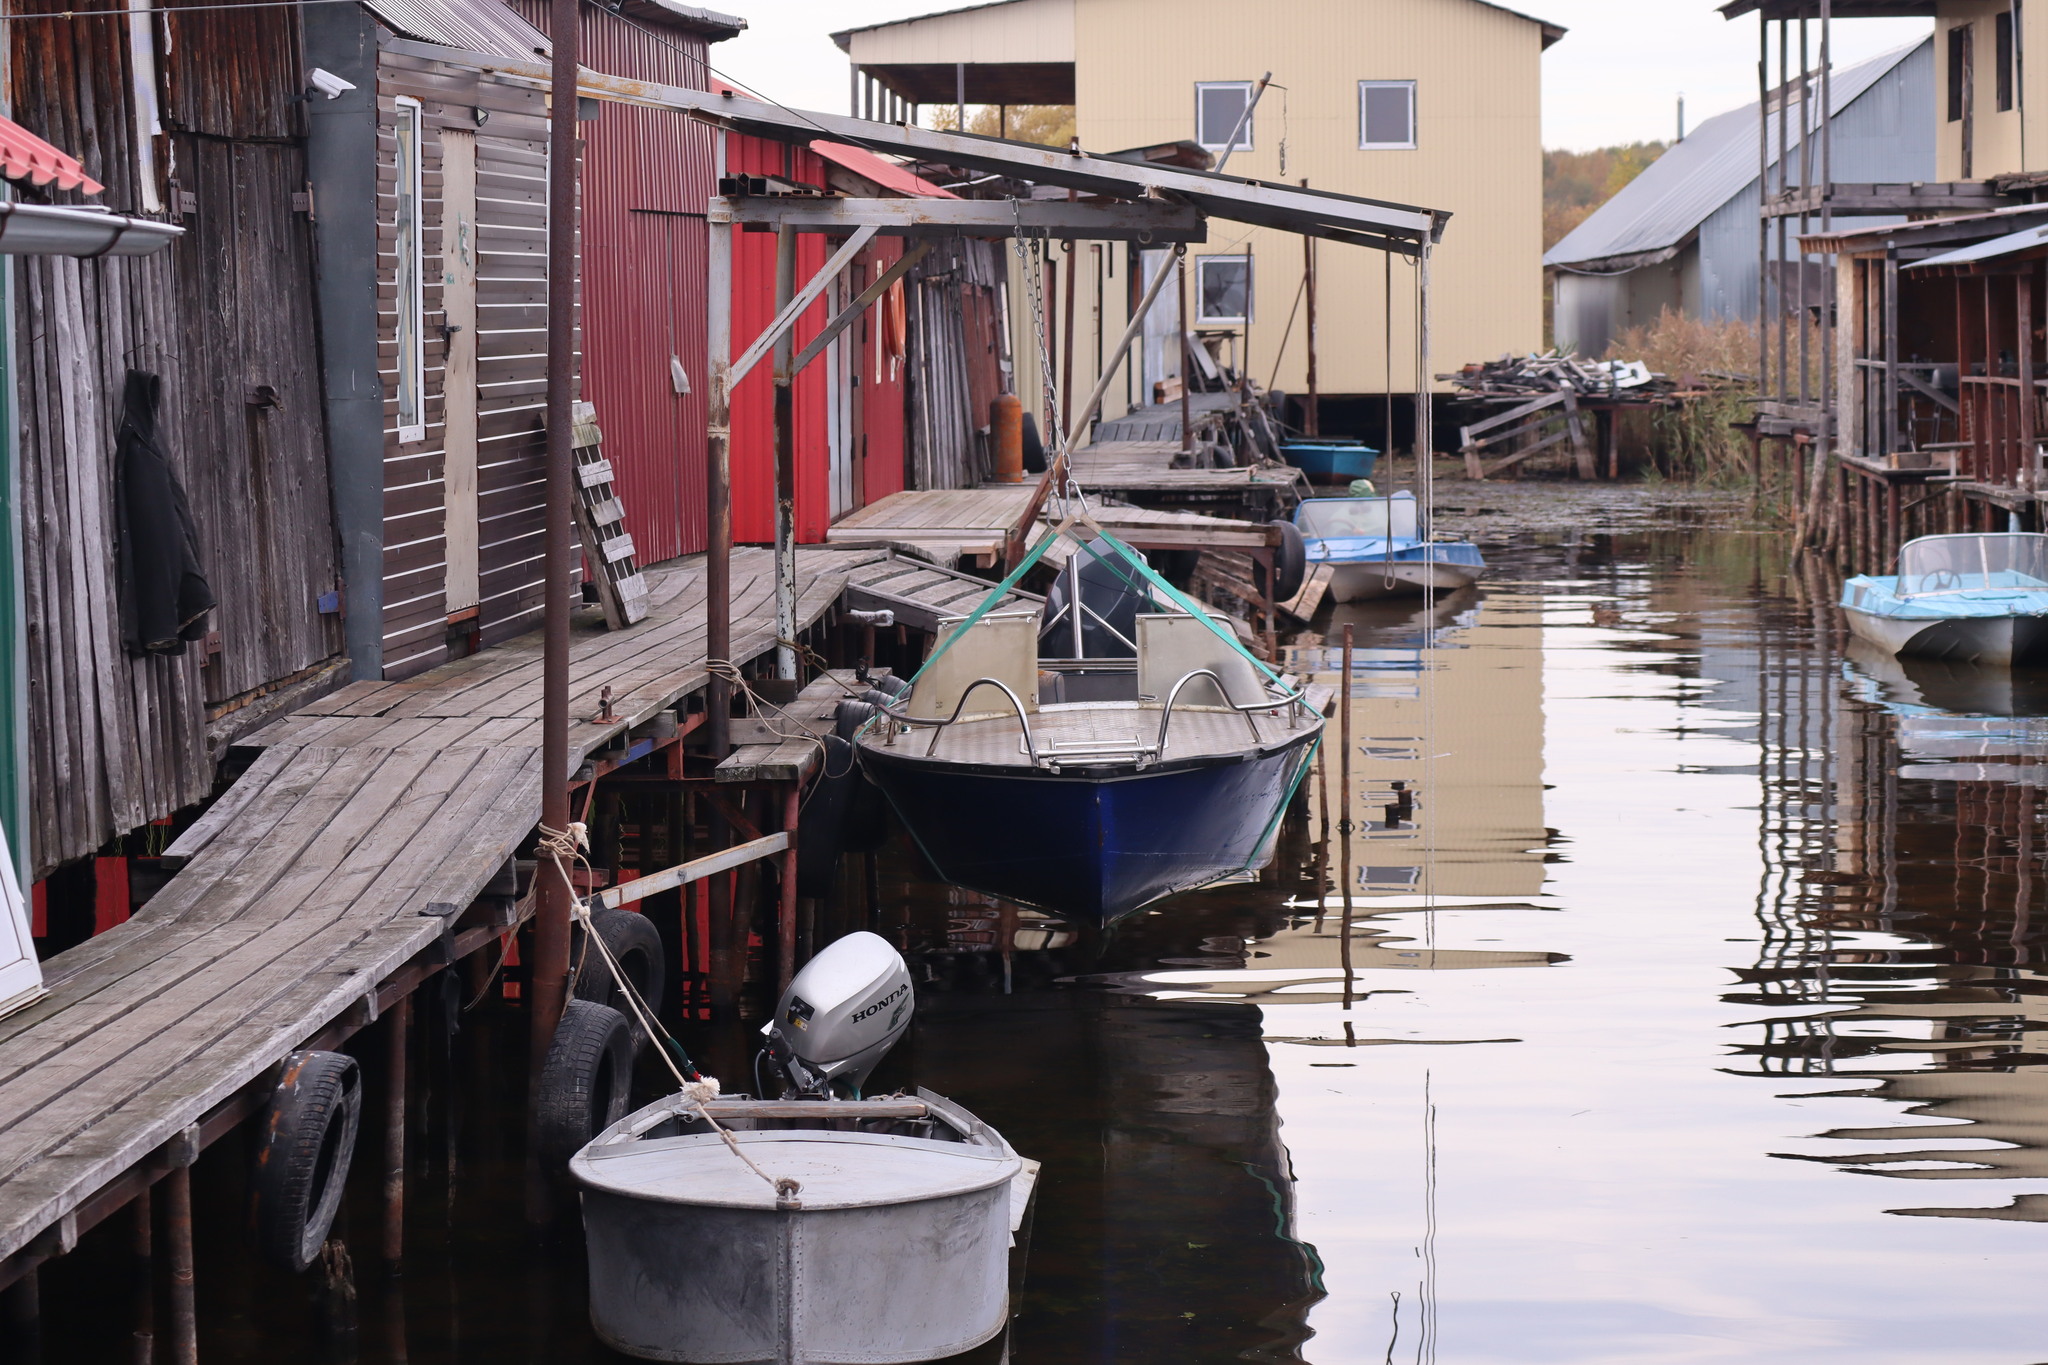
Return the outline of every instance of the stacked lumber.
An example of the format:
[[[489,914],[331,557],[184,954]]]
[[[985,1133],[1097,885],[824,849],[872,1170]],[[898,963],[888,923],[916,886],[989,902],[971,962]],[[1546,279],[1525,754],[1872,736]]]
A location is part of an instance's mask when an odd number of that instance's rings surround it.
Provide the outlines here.
[[[1504,355],[1497,360],[1466,365],[1455,373],[1437,376],[1470,395],[1486,397],[1517,397],[1569,392],[1579,397],[1651,402],[1669,398],[1681,387],[1668,376],[1654,373],[1639,361],[1591,361],[1554,350],[1540,354]]]

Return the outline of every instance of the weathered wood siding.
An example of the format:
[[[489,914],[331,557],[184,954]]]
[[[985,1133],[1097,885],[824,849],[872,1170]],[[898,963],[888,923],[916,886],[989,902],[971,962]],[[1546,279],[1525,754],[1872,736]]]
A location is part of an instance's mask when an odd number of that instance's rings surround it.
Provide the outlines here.
[[[446,352],[441,299],[441,133],[450,127],[474,132],[476,147],[476,283],[480,628],[483,644],[495,643],[538,626],[541,614],[546,346],[547,110],[542,92],[441,63],[386,51],[379,61],[379,252],[380,360],[386,392],[384,672],[390,679],[408,676],[448,658],[442,375]],[[396,100],[415,97],[422,106],[422,139],[426,364],[424,398],[425,440],[400,443],[397,400]]]
[[[17,258],[16,354],[27,606],[32,859],[36,876],[208,794],[221,748],[243,727],[271,718],[279,703],[324,686],[340,648],[338,617],[319,615],[316,598],[336,585],[311,292],[311,256],[306,217],[292,202],[306,181],[293,96],[300,90],[295,16],[286,8],[180,13],[173,3],[154,20],[164,134],[153,140],[157,198],[189,231],[169,252],[138,259]],[[113,449],[125,371],[132,367],[163,376],[163,442],[189,495],[217,608],[215,642],[175,658],[129,659],[121,649],[113,527]],[[139,213],[146,205],[132,99],[135,86],[125,21],[83,17],[9,25],[15,120],[80,157],[105,193],[51,197]],[[58,11],[63,6],[31,0],[27,10]]]

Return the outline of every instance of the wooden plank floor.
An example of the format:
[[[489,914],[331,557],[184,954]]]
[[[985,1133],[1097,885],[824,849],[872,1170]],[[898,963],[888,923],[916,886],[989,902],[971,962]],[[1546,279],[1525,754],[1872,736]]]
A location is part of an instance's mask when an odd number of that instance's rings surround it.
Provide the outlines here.
[[[1036,485],[1029,481],[1022,484],[956,490],[910,490],[891,494],[836,523],[827,534],[829,543],[847,545],[872,544],[913,547],[948,566],[966,558],[989,564],[1001,555],[1007,530],[1021,520]]]
[[[267,751],[170,851],[186,860],[181,871],[130,921],[44,963],[49,995],[0,1021],[0,1258],[10,1255],[330,1023],[441,934],[440,906],[468,906],[534,825],[539,811],[540,642],[538,632],[402,682],[354,684],[251,737]],[[649,571],[651,616],[628,631],[606,632],[592,608],[573,633],[571,746],[581,756],[704,684],[702,571],[689,564]],[[773,648],[772,560],[767,550],[741,549],[733,562],[733,656],[742,663]],[[813,624],[841,597],[848,574],[886,561],[886,552],[817,549],[799,552],[800,623]],[[601,687],[611,685],[618,719],[602,725],[589,720]]]

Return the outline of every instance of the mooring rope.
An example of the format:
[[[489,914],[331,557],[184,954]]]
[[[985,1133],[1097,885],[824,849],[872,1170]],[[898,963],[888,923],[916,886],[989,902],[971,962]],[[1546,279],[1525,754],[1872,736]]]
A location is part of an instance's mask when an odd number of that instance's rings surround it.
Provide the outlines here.
[[[571,899],[573,920],[583,926],[583,953],[594,945],[618,988],[648,1036],[667,1044],[660,1049],[663,1061],[677,1082],[680,1097],[695,1105],[699,1116],[716,1132],[735,1156],[776,1192],[779,1207],[788,1204],[801,1189],[801,1183],[791,1178],[770,1176],[740,1147],[734,1134],[711,1115],[706,1105],[720,1094],[718,1080],[702,1076],[672,1035],[657,1022],[638,991],[594,926],[590,900],[580,895],[563,857],[591,870],[584,852],[587,846],[587,825],[573,821],[566,831],[539,824],[537,850],[549,858]],[[580,976],[584,958],[580,955],[570,979]],[[688,1076],[675,1059],[680,1054],[688,1065]]]

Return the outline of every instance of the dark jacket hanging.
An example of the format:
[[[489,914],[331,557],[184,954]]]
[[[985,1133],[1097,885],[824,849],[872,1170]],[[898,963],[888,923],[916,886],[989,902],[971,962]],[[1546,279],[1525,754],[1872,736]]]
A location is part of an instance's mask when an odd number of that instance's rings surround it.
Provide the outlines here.
[[[130,654],[182,655],[188,642],[202,639],[207,632],[207,615],[217,602],[203,574],[197,536],[187,499],[157,439],[157,417],[161,385],[158,376],[131,370],[127,375],[123,417],[117,438],[115,491],[120,609],[124,645]]]

